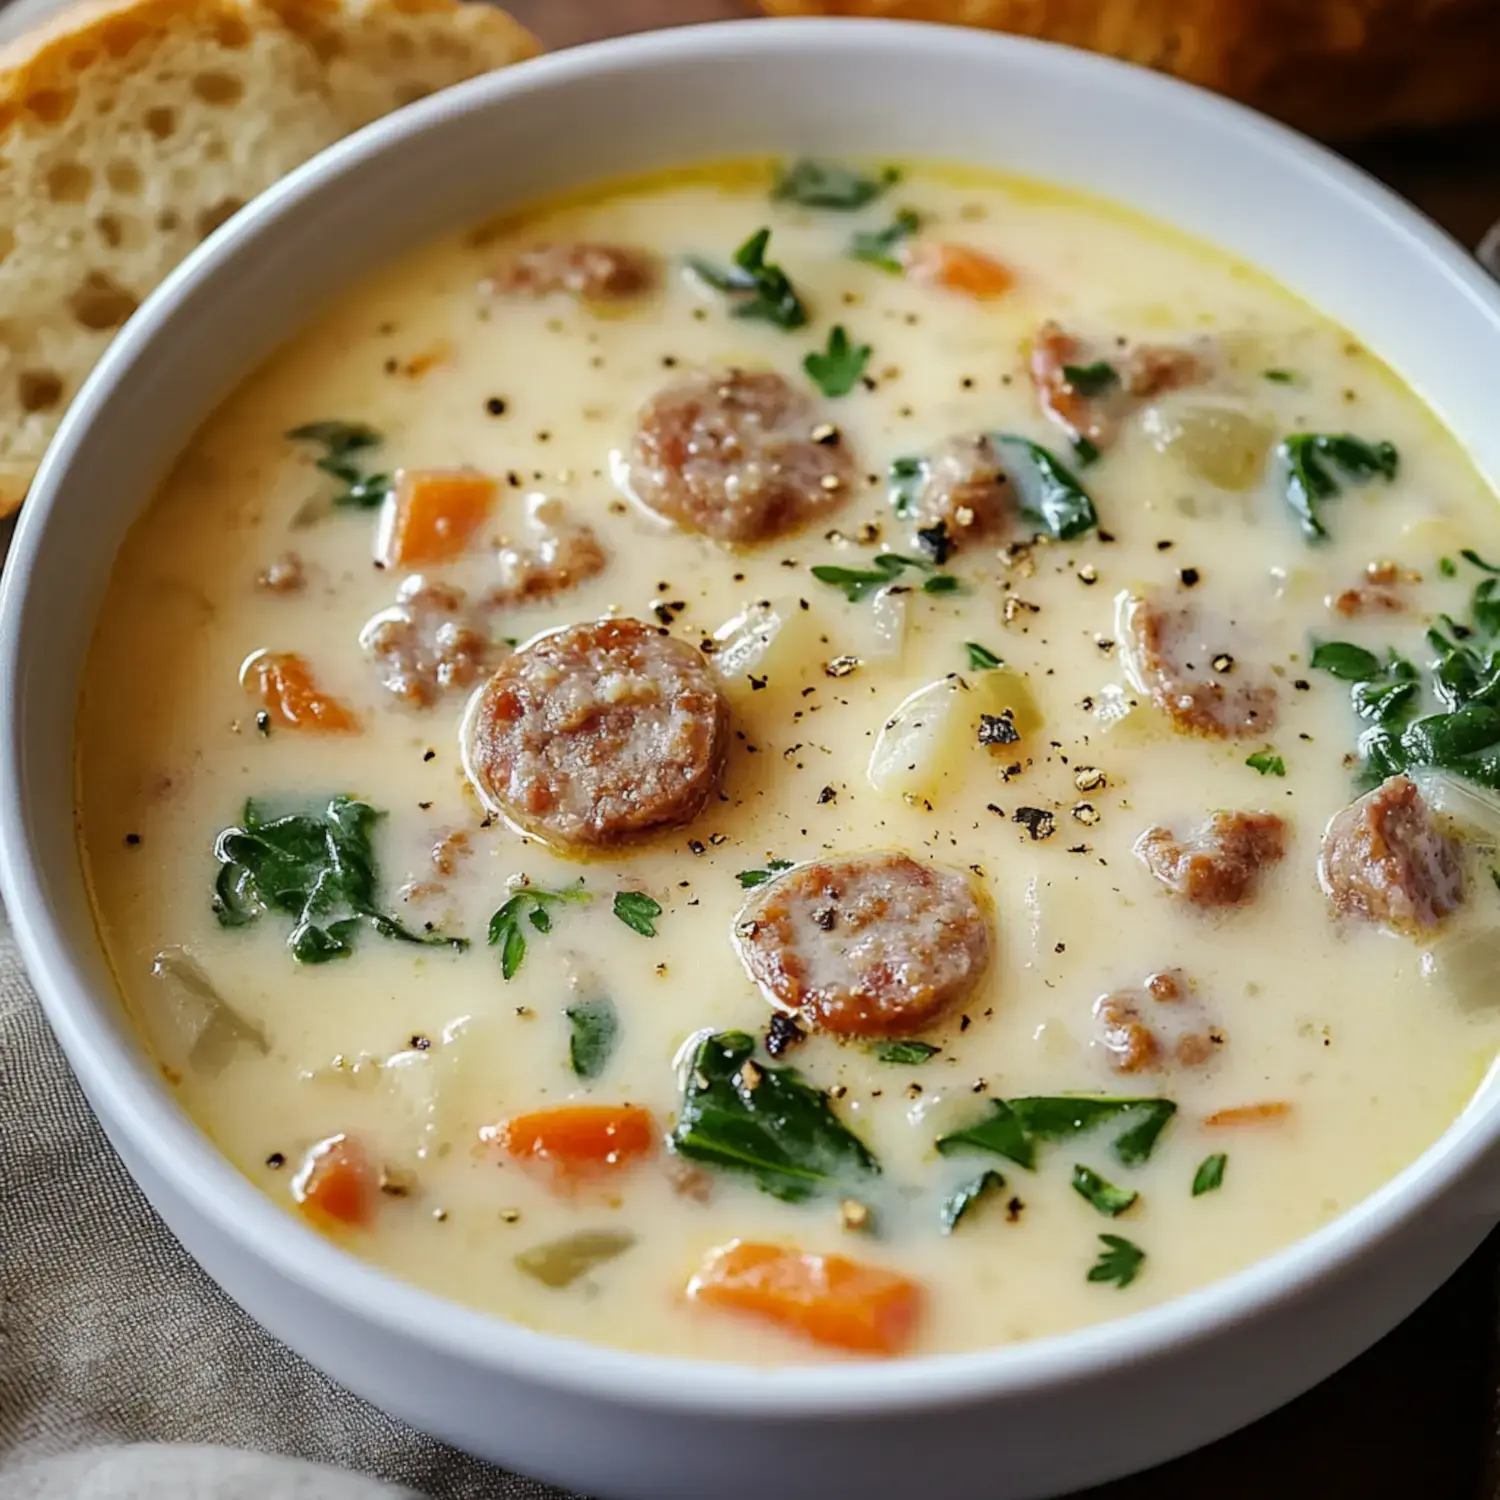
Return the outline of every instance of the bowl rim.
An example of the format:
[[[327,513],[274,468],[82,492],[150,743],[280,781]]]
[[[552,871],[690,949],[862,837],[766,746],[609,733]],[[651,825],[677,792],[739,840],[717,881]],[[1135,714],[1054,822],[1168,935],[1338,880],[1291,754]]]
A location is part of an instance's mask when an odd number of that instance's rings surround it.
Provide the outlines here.
[[[751,1366],[641,1352],[540,1332],[403,1282],[318,1235],[277,1205],[227,1160],[115,1028],[91,1024],[112,1002],[94,991],[78,969],[41,877],[24,800],[27,733],[13,710],[0,737],[0,888],[22,956],[51,1023],[94,1108],[211,1228],[287,1281],[356,1320],[468,1364],[618,1406],[710,1416],[804,1420],[928,1409],[1044,1392],[1212,1340],[1309,1294],[1399,1234],[1475,1167],[1500,1139],[1500,1099],[1468,1107],[1418,1159],[1337,1218],[1240,1271],[1154,1306],[1059,1334],[981,1350],[888,1361]],[[1461,246],[1391,191],[1333,152],[1238,104],[1143,68],[1041,41],[930,23],[845,19],[747,20],[687,26],[600,41],[492,72],[379,120],[315,157],[261,195],[196,250],[158,288],[102,357],[68,410],[38,471],[0,583],[0,693],[14,706],[25,667],[19,646],[29,579],[41,548],[60,545],[54,513],[92,419],[152,344],[162,323],[203,277],[247,243],[274,231],[282,215],[406,138],[466,112],[484,112],[513,96],[652,63],[733,54],[771,59],[789,47],[841,53],[851,38],[936,62],[950,49],[982,49],[1084,88],[1095,78],[1124,94],[1212,119],[1260,141],[1282,164],[1379,217],[1382,232],[1416,242],[1437,275],[1451,279],[1500,325],[1500,291]]]

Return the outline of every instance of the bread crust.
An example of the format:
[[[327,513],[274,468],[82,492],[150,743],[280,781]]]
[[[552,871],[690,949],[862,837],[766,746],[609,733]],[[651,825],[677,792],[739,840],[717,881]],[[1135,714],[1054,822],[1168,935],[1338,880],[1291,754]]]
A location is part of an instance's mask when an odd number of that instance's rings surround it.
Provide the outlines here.
[[[871,16],[963,24],[1060,42],[1142,64],[1239,99],[1314,135],[1341,142],[1397,129],[1440,126],[1500,114],[1500,5],[1493,0],[760,0],[772,14]]]

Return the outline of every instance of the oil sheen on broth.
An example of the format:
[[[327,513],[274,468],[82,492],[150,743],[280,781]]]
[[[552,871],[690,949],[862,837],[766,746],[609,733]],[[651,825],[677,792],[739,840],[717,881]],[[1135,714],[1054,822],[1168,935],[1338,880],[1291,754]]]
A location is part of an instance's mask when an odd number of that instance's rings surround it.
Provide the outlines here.
[[[1500,715],[1489,706],[1495,501],[1432,415],[1359,343],[1244,267],[1109,207],[1023,183],[958,171],[751,164],[617,185],[432,246],[349,293],[248,381],[199,433],[122,549],[99,624],[80,710],[81,829],[103,937],[131,1017],[186,1108],[230,1159],[276,1202],[400,1277],[535,1327],[644,1350],[757,1362],[973,1348],[1034,1337],[1143,1308],[1242,1267],[1338,1215],[1415,1158],[1461,1112],[1492,1060],[1500,1024],[1488,996]]]

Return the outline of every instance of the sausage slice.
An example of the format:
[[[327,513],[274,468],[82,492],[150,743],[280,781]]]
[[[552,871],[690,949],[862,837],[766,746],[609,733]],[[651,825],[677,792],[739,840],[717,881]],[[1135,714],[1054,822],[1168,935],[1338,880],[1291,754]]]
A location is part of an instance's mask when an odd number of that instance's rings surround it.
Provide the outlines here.
[[[576,624],[538,637],[505,660],[474,700],[465,724],[465,766],[485,805],[552,842],[571,848],[605,847],[694,819],[719,788],[729,737],[729,710],[713,675],[697,651],[656,628],[629,618]]]
[[[984,433],[951,437],[938,446],[928,457],[926,478],[916,498],[912,516],[919,535],[941,525],[945,546],[937,561],[945,561],[947,547],[960,548],[969,542],[990,540],[1006,532],[1015,509],[1006,473],[991,441]]]
[[[901,853],[874,853],[816,861],[793,870],[759,888],[742,909],[735,928],[735,942],[746,969],[779,1011],[797,1016],[807,1027],[850,1037],[890,1037],[919,1033],[961,1002],[973,991],[988,966],[991,945],[989,923],[965,874],[916,861]]]
[[[1253,896],[1261,871],[1285,857],[1285,826],[1281,818],[1267,813],[1219,811],[1185,839],[1178,839],[1167,827],[1149,828],[1135,843],[1135,852],[1150,872],[1174,894],[1201,908],[1221,908],[1242,905]]]
[[[497,291],[537,298],[561,291],[586,301],[617,301],[644,293],[656,284],[658,273],[656,258],[643,250],[595,242],[542,243],[521,252],[492,278]]]
[[[855,475],[854,458],[837,428],[820,422],[812,402],[778,373],[733,370],[690,374],[661,390],[640,412],[628,462],[628,484],[638,502],[682,527],[730,545],[751,545],[797,529],[843,503]]]
[[[1320,883],[1337,913],[1377,923],[1397,933],[1417,935],[1434,927],[1462,903],[1464,882],[1459,844],[1440,830],[1415,784],[1405,775],[1393,776],[1340,812],[1330,821],[1322,840],[1318,870]]]
[[[1242,738],[1263,735],[1275,725],[1277,696],[1274,686],[1257,680],[1228,648],[1232,644],[1233,628],[1189,605],[1166,605],[1148,596],[1123,595],[1119,615],[1119,630],[1126,667],[1139,689],[1148,694],[1179,732],[1218,738]]]

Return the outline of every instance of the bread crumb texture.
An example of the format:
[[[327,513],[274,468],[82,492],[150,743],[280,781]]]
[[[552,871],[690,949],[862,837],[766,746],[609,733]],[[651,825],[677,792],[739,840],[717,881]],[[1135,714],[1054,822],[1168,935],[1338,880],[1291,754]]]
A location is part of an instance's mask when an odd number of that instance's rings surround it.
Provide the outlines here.
[[[145,297],[186,254],[255,195],[342,135],[438,89],[534,54],[537,45],[510,17],[486,4],[430,0],[82,0],[0,50],[0,514],[17,506],[63,412],[112,336]]]

